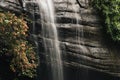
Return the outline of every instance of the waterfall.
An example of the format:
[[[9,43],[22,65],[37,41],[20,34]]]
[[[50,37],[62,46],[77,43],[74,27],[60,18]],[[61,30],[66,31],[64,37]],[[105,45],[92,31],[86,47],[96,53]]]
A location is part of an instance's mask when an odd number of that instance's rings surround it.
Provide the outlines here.
[[[40,23],[41,23],[42,31],[43,43],[44,41],[43,45],[44,43],[45,52],[47,64],[49,66],[50,64],[50,67],[47,68],[49,68],[50,76],[52,76],[52,79],[49,80],[63,80],[63,68],[60,51],[58,38],[57,29],[55,23],[55,19],[54,8],[53,1],[51,0],[24,0],[23,2],[23,6],[25,9],[26,11],[27,9],[26,3],[27,4],[29,3],[38,4],[39,9],[39,13],[41,17],[40,20],[39,24]],[[35,21],[34,10],[32,10],[33,18],[33,26],[32,30],[33,36],[36,46],[38,46],[38,41],[35,35],[34,35],[36,30],[35,25]],[[37,51],[39,51],[38,49],[37,47]]]
[[[47,55],[46,57],[47,61],[51,68],[52,80],[63,80],[63,70],[61,57],[59,45],[58,39],[58,35],[57,32],[58,34],[55,24],[55,19],[54,8],[53,1],[51,0],[36,0],[39,6],[41,19],[42,29],[42,34],[44,43],[45,51],[45,55]]]

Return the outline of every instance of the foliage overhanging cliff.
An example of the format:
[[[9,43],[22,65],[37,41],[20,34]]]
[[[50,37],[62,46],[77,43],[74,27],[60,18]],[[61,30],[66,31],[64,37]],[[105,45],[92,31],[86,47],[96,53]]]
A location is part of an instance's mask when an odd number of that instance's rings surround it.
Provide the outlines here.
[[[114,41],[120,41],[120,0],[93,0],[93,6],[98,10],[100,14],[100,15],[104,18],[102,19],[105,25],[104,25],[106,29],[106,31],[111,37]]]

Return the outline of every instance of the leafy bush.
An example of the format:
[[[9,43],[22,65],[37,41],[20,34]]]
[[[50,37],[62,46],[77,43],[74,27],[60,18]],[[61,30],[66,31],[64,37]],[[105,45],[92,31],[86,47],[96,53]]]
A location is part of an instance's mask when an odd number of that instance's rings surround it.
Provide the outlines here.
[[[99,9],[99,11],[103,17],[102,21],[103,20],[104,20],[107,31],[107,33],[109,33],[111,37],[114,41],[120,41],[120,0],[93,0],[93,5],[98,11]]]
[[[28,27],[26,22],[23,17],[16,17],[15,15],[8,12],[9,13],[0,13],[0,58],[5,57],[3,56],[7,56],[6,60],[5,58],[4,60],[10,65],[9,67],[12,72],[16,74],[16,76],[24,76],[31,77],[31,78],[35,77],[36,73],[37,63],[36,64],[37,60],[36,55],[34,50],[31,44],[30,45],[26,38],[28,35],[27,33],[29,28]]]

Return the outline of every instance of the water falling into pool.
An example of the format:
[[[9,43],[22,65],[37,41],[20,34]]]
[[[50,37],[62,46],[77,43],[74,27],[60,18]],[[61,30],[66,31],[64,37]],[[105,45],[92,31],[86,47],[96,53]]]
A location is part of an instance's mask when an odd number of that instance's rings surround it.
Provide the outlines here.
[[[54,8],[53,1],[51,0],[36,0],[39,6],[41,19],[42,29],[42,33],[44,44],[45,50],[45,54],[49,56],[46,57],[48,64],[49,64],[51,68],[50,68],[52,76],[52,80],[63,80],[63,70],[61,57],[59,45],[58,38],[58,34],[56,33],[58,33],[55,25],[55,21]]]

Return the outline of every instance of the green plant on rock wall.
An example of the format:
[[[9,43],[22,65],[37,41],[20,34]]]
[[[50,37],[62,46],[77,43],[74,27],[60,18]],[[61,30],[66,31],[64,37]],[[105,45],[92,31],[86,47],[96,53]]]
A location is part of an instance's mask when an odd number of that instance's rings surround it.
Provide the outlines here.
[[[26,38],[28,35],[27,33],[29,28],[28,27],[26,22],[23,17],[18,17],[11,13],[7,12],[5,13],[0,13],[0,58],[5,57],[3,56],[7,56],[7,58],[3,60],[5,61],[9,64],[9,68],[10,70],[11,71],[16,74],[16,78],[18,76],[25,76],[30,77],[32,78],[36,76],[37,61],[36,54],[31,44],[30,45]]]
[[[93,3],[93,7],[95,7],[98,11],[99,9],[100,15],[104,16],[103,17],[102,21],[103,19],[104,21],[108,35],[109,33],[111,37],[114,41],[120,41],[120,0],[93,0],[92,5]]]

